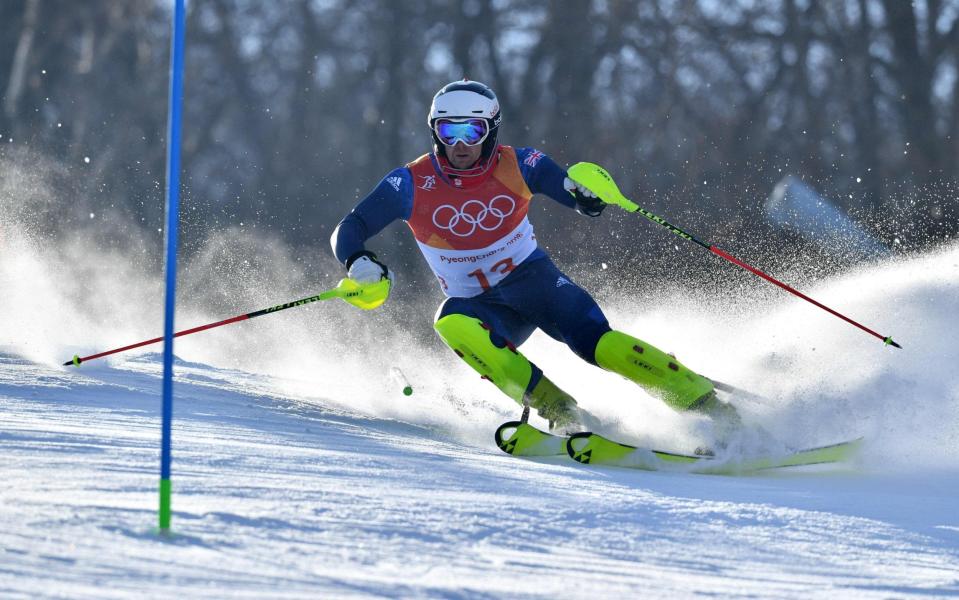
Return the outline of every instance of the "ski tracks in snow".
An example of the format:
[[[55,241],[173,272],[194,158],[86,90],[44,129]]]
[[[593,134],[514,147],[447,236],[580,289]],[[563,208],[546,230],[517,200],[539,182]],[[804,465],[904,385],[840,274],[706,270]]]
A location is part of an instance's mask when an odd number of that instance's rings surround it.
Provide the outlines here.
[[[492,445],[472,448],[426,428],[337,411],[270,394],[264,378],[192,364],[178,366],[173,445],[173,538],[155,535],[159,452],[159,365],[144,359],[76,371],[41,365],[0,353],[0,596],[13,598],[230,597],[438,597],[451,598],[643,596],[886,597],[959,595],[959,532],[952,502],[959,487],[955,473],[898,475],[836,471],[791,473],[739,478],[586,468],[561,460],[527,461],[503,455]]]

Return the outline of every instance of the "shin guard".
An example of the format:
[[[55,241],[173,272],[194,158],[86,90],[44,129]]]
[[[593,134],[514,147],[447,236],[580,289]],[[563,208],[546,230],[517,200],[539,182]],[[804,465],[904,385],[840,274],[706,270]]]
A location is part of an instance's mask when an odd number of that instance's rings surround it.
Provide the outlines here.
[[[451,349],[484,378],[489,380],[508,396],[518,403],[523,404],[525,394],[533,376],[535,367],[507,341],[501,348],[492,342],[491,332],[479,319],[460,314],[450,314],[438,320],[434,326],[439,335]]]
[[[711,381],[686,368],[673,357],[650,345],[629,335],[616,331],[609,331],[600,338],[595,351],[595,358],[598,365],[605,369],[616,373],[636,383],[662,400],[676,410],[687,410],[693,407],[696,402],[712,391],[714,387]]]
[[[441,337],[463,360],[517,403],[530,406],[542,417],[549,421],[550,429],[580,431],[587,416],[578,409],[575,399],[554,384],[513,346],[504,340],[502,346],[495,343],[490,331],[479,319],[459,314],[452,314],[438,320],[434,326]]]

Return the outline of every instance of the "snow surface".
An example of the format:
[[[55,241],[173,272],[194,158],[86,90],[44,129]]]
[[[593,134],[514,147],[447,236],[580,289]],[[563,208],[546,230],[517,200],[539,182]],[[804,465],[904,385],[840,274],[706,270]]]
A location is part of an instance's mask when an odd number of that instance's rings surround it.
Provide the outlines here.
[[[566,459],[524,460],[503,455],[492,443],[495,426],[518,415],[516,407],[439,346],[424,346],[402,332],[382,334],[390,307],[364,314],[341,303],[315,305],[184,338],[177,345],[172,538],[155,534],[159,457],[159,348],[67,368],[58,365],[67,358],[152,337],[160,328],[156,281],[141,279],[122,252],[73,266],[62,246],[54,250],[8,231],[0,240],[0,480],[0,598],[250,597],[441,597],[446,598],[605,597],[922,598],[959,596],[959,352],[959,248],[873,265],[804,291],[896,339],[905,347],[897,351],[803,302],[787,297],[761,304],[728,298],[723,311],[673,297],[655,305],[607,307],[614,325],[660,345],[667,338],[684,363],[769,398],[741,404],[743,414],[793,445],[814,445],[865,434],[868,446],[859,463],[729,477],[585,467]],[[701,418],[675,414],[625,381],[591,367],[548,338],[536,336],[522,349],[623,439],[671,450],[688,450],[709,427]],[[235,313],[302,296],[278,282]],[[177,318],[181,328],[230,316],[186,306]],[[391,367],[400,367],[416,391],[406,398],[387,375]],[[342,330],[352,333],[348,345],[331,342]]]

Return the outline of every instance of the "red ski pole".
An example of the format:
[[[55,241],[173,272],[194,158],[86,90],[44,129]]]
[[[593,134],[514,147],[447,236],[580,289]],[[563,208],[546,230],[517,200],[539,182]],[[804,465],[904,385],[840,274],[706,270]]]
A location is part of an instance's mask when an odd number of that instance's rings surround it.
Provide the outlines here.
[[[715,254],[824,310],[892,346],[898,348],[903,348],[889,336],[884,336],[817,301],[715,246],[702,241],[662,218],[646,210],[625,197],[620,191],[611,177],[603,168],[592,163],[580,162],[567,169],[569,177],[593,191],[606,203],[615,204],[630,212],[638,212],[650,220],[665,227],[678,236],[693,242]]]
[[[370,310],[379,306],[388,298],[391,282],[384,278],[380,282],[369,284],[359,284],[350,279],[344,279],[340,281],[337,287],[317,295],[255,311],[212,323],[176,332],[173,337],[179,337],[245,320],[314,302],[338,297],[351,304],[365,310]],[[73,365],[78,366],[84,362],[159,342],[163,340],[161,336],[114,349],[83,357],[76,355],[70,361],[64,362],[63,366]]]

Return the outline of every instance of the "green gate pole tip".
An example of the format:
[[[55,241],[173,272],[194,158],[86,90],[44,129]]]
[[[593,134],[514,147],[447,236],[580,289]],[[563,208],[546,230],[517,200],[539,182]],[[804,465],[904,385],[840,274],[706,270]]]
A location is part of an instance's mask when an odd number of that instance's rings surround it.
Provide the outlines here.
[[[171,480],[167,479],[160,479],[160,496],[159,519],[159,533],[162,535],[170,535],[171,513],[171,497],[172,487]]]
[[[407,386],[403,388],[403,394],[407,396],[408,396],[412,395],[413,391],[412,387],[411,386]]]

